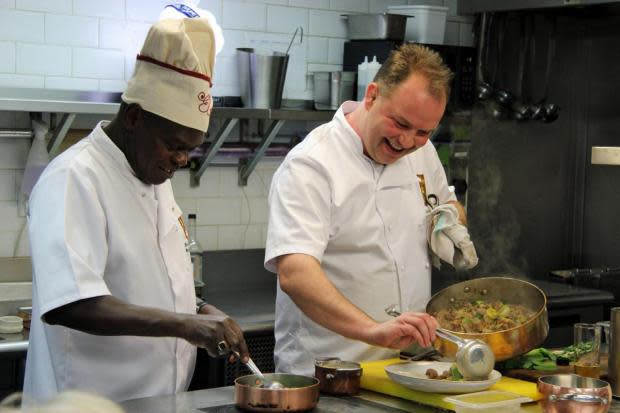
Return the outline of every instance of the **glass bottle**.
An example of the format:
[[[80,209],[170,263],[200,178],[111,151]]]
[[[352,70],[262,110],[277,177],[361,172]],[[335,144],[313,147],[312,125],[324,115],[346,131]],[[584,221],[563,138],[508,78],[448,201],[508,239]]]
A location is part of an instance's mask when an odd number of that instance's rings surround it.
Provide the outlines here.
[[[197,238],[197,231],[196,214],[188,214],[188,219],[189,241],[188,248],[193,268],[193,272],[194,284],[197,296],[202,296],[202,288],[204,285],[202,270],[203,258],[203,250]]]

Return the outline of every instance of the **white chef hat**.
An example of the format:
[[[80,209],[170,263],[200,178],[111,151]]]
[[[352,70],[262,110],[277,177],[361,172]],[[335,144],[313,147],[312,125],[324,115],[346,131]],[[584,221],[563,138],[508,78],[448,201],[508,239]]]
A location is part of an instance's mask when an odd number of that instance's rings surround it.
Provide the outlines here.
[[[139,104],[145,110],[182,125],[206,132],[212,107],[211,88],[215,54],[214,33],[206,18],[186,18],[184,19],[167,19],[157,22],[150,28],[141,51],[137,58],[135,70],[122,97],[125,102]]]
[[[218,25],[216,17],[209,11],[198,6],[199,0],[182,0],[176,3],[171,3],[166,5],[160,14],[159,18],[160,20],[174,18],[195,18],[197,17],[206,18],[209,22],[214,33],[215,39],[216,56],[223,49],[224,43],[224,37],[222,28]]]

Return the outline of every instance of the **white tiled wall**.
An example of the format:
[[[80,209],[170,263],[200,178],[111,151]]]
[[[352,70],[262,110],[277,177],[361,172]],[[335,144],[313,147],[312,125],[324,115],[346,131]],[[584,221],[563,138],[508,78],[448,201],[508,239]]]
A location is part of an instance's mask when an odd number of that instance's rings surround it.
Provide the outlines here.
[[[0,86],[115,91],[123,91],[133,71],[135,57],[151,24],[170,0],[0,0]],[[391,5],[440,3],[451,8],[451,14],[456,14],[456,0],[201,0],[199,6],[212,12],[223,29],[226,43],[216,62],[213,95],[239,95],[235,48],[250,47],[263,51],[285,51],[295,29],[300,25],[304,31],[303,43],[295,42],[292,46],[284,98],[312,99],[312,82],[308,73],[317,70],[337,70],[341,68],[343,47],[346,36],[345,22],[339,15],[346,13],[383,12]],[[264,246],[267,216],[266,198],[271,178],[278,165],[277,161],[265,160],[257,166],[246,187],[238,187],[236,168],[210,167],[203,176],[200,187],[190,189],[188,171],[179,171],[172,182],[179,202],[186,213],[195,212],[198,217],[198,237],[203,246],[210,250],[220,249],[259,248]],[[0,138],[0,256],[28,255],[28,239],[22,231],[25,221],[19,214],[17,206],[17,193],[29,147],[27,139]],[[27,114],[0,112],[0,128],[27,127],[29,123]]]

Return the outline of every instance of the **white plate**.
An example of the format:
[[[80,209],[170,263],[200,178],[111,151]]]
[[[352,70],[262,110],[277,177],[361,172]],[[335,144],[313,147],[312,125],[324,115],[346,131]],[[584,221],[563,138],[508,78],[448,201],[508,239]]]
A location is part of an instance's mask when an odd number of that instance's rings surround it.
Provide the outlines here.
[[[452,362],[424,361],[418,361],[416,362],[396,363],[385,367],[385,371],[391,379],[402,385],[411,389],[425,392],[442,393],[466,393],[479,391],[487,389],[500,380],[502,374],[495,370],[490,373],[488,380],[478,381],[457,381],[430,379],[426,377],[425,371],[431,367],[440,373],[451,368]]]

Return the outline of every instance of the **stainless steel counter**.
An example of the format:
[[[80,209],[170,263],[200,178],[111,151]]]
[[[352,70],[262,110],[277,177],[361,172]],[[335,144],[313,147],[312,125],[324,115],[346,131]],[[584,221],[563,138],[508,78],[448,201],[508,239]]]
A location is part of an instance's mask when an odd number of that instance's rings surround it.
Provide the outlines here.
[[[0,334],[0,358],[11,355],[17,353],[17,354],[26,353],[28,346],[28,330],[24,330],[20,333],[16,334]]]
[[[127,413],[166,413],[173,412],[177,413],[242,412],[233,406],[234,402],[234,387],[221,387],[221,388],[193,391],[170,396],[137,399],[120,403]],[[357,412],[366,412],[370,413],[379,412],[401,412],[430,413],[441,412],[442,410],[433,408],[408,401],[368,391],[363,391],[356,397],[334,397],[321,395],[317,408],[312,411],[317,413],[330,412],[336,413]]]

